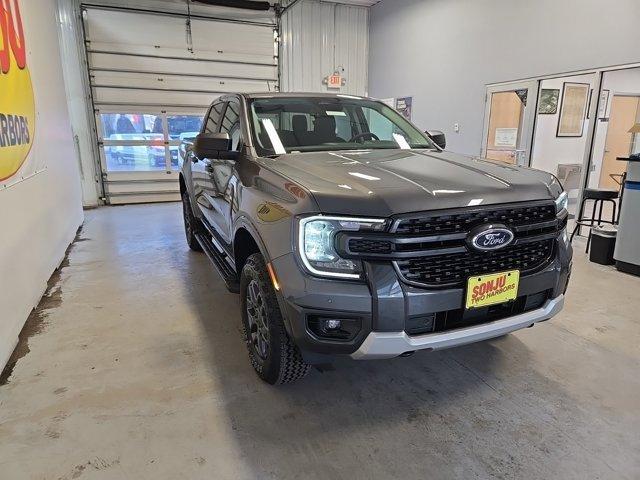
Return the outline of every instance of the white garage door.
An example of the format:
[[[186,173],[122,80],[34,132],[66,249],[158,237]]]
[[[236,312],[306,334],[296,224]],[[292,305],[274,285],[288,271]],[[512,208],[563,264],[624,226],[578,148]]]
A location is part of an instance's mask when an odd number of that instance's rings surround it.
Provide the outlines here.
[[[190,30],[186,17],[172,14],[158,14],[120,9],[84,6],[83,13],[90,79],[98,130],[102,174],[107,200],[110,204],[175,200],[179,199],[178,176],[178,146],[183,138],[195,135],[207,107],[219,95],[230,92],[278,90],[277,48],[274,31],[276,23],[248,22],[198,17],[190,19]]]

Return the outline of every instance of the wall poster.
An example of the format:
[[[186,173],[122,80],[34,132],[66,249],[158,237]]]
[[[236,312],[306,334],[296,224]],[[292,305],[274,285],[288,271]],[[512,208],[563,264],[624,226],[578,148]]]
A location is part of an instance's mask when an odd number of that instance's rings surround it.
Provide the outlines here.
[[[499,147],[510,147],[514,148],[517,146],[518,132],[518,128],[496,128],[495,133],[495,137],[494,146]]]
[[[407,120],[411,121],[412,117],[412,97],[400,97],[396,99],[395,109],[404,116]]]
[[[557,131],[557,137],[580,137],[582,136],[590,86],[588,83],[575,83],[565,82],[563,85],[563,92]]]
[[[22,177],[34,172],[26,162],[34,141],[36,117],[34,96],[29,69],[27,65],[27,51],[19,4],[19,0],[4,0],[0,5],[0,181],[8,180],[22,169]]]

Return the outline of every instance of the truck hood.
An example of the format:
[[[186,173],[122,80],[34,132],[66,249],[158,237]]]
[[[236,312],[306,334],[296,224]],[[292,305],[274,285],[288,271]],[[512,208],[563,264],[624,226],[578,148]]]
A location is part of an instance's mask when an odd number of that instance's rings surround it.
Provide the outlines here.
[[[436,152],[429,150],[364,150],[356,151],[293,153],[265,160],[268,167],[307,189],[314,197],[322,213],[382,217],[403,213],[440,209],[547,199],[555,199],[563,189],[553,175],[537,170],[446,152]]]

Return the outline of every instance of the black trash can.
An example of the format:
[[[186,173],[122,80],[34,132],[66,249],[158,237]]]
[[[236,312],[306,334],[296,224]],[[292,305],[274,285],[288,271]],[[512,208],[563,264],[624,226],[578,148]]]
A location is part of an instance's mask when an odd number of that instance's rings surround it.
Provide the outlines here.
[[[617,227],[610,225],[601,225],[593,228],[592,231],[591,247],[590,252],[590,261],[603,265],[612,265],[615,263],[614,254],[617,232]]]

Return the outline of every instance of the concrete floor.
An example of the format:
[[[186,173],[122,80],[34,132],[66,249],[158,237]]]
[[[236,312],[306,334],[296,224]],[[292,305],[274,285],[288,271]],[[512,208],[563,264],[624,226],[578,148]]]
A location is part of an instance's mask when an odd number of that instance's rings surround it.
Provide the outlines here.
[[[179,204],[103,208],[88,212],[85,226],[63,270],[53,281],[50,293],[29,321],[20,358],[0,391],[0,479],[350,479],[394,478],[411,479],[533,478],[538,479],[640,479],[640,280],[587,262],[581,248],[577,255],[565,312],[552,321],[496,340],[447,351],[377,362],[337,361],[333,371],[315,372],[295,385],[275,388],[262,383],[252,372],[239,331],[238,297],[227,292],[204,255],[188,251],[183,236]]]

